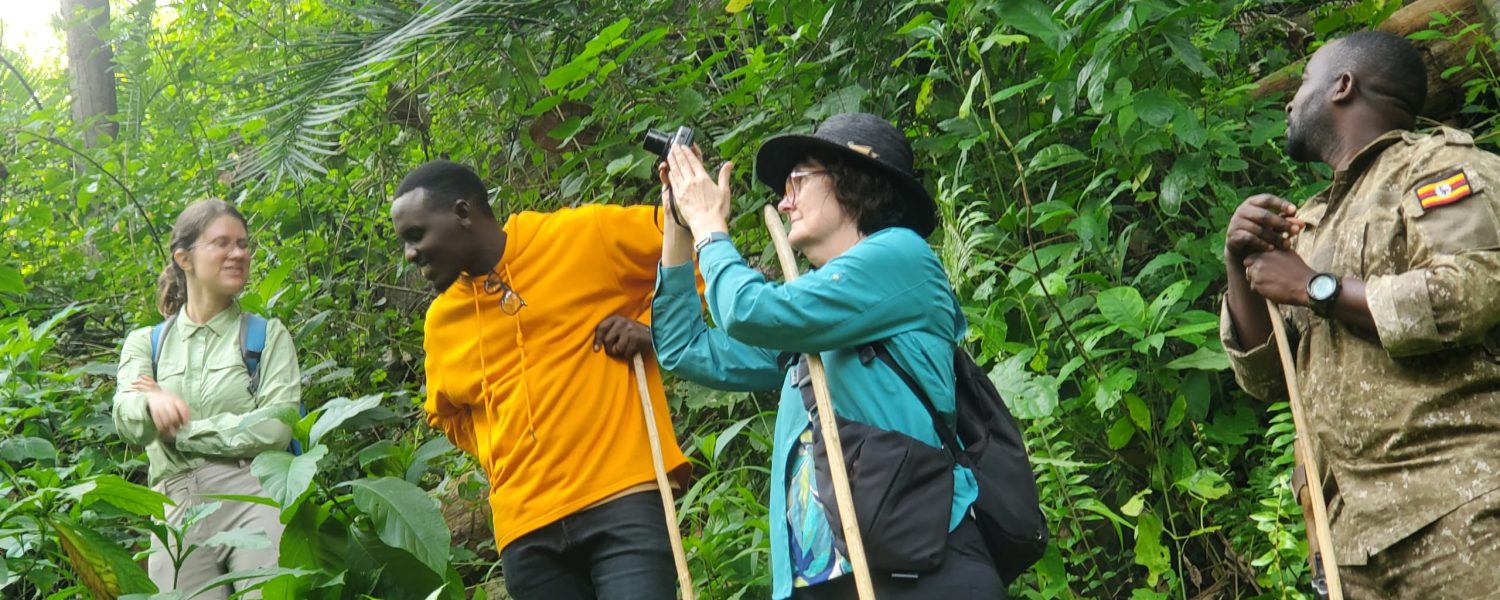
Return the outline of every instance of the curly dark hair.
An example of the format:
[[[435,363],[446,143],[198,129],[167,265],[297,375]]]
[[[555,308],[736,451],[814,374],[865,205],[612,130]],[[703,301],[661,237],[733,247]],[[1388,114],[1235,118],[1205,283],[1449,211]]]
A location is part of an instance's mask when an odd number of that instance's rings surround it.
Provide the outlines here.
[[[808,157],[820,163],[828,173],[833,183],[835,197],[845,212],[852,216],[860,234],[869,235],[888,227],[905,226],[908,206],[901,197],[901,192],[888,177],[880,173],[861,166],[843,156],[834,153],[812,152]]]

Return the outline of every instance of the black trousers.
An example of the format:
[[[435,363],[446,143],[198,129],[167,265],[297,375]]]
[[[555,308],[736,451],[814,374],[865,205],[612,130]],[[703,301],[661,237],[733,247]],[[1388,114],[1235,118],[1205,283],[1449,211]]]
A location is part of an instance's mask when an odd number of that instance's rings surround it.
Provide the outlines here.
[[[997,573],[977,526],[971,518],[966,518],[949,536],[942,566],[937,571],[921,574],[915,578],[892,573],[872,572],[876,597],[882,600],[1002,600],[1008,597],[1006,587]],[[854,600],[858,598],[853,575],[849,574],[821,584],[794,589],[792,600]]]
[[[677,592],[676,573],[661,498],[657,492],[640,492],[565,517],[515,540],[502,551],[501,560],[507,591],[517,600],[653,600],[676,598]]]

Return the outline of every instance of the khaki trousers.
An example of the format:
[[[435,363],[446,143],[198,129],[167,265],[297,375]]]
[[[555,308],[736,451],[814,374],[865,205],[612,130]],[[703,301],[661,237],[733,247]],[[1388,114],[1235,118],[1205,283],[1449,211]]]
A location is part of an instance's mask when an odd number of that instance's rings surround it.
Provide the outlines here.
[[[1406,538],[1370,557],[1366,566],[1340,566],[1345,597],[1351,600],[1378,599],[1411,599],[1430,600],[1500,598],[1500,489],[1470,501]]]
[[[220,502],[221,506],[205,518],[194,524],[187,533],[184,545],[199,544],[217,533],[243,528],[264,533],[271,544],[270,548],[250,550],[217,546],[201,546],[191,553],[174,576],[172,561],[161,542],[153,536],[148,565],[149,576],[162,592],[178,590],[189,596],[210,581],[223,575],[277,565],[279,543],[284,527],[275,508],[253,503],[203,498],[204,494],[264,495],[260,483],[249,471],[250,459],[240,459],[205,463],[189,471],[175,475],[156,485],[155,489],[173,499],[178,504],[167,512],[168,524],[180,528],[186,510],[191,506],[211,502]],[[226,600],[234,592],[249,586],[256,581],[241,581],[206,592],[197,598],[209,600]],[[247,593],[244,598],[261,598],[259,590]]]

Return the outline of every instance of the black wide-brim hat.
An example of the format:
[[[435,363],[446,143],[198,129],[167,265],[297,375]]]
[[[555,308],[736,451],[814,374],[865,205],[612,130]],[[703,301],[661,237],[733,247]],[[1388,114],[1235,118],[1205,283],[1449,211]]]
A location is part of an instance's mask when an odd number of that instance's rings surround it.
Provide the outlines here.
[[[844,113],[830,117],[822,123],[812,135],[791,134],[776,136],[763,143],[757,152],[755,170],[756,178],[779,193],[783,191],[787,177],[793,167],[814,152],[835,155],[864,170],[882,175],[896,188],[907,205],[902,224],[912,229],[925,238],[935,230],[937,219],[936,204],[915,175],[912,150],[903,133],[882,117],[866,113]]]

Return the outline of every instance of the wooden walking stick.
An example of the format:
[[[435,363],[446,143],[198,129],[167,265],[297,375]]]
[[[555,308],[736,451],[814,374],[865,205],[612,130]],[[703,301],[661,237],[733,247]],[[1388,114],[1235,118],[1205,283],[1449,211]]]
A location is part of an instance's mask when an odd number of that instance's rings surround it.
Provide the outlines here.
[[[656,479],[663,505],[670,543],[674,557],[682,600],[694,600],[691,578],[685,558],[685,553],[680,534],[675,507],[675,500],[667,479],[654,414],[644,363],[640,353],[632,357],[635,373],[644,413]]]
[[[843,535],[853,570],[858,597],[862,600],[873,600],[875,596],[852,499],[844,456],[829,392],[823,363],[817,354],[806,355],[823,440],[826,448]],[[780,217],[774,205],[767,204],[764,211],[764,217],[778,255],[786,282],[794,281],[799,275],[798,267]]]
[[[1319,596],[1334,600],[1343,600],[1340,580],[1332,542],[1323,490],[1323,482],[1308,440],[1311,433],[1304,414],[1291,350],[1280,313],[1275,303],[1267,299],[1266,303],[1282,365],[1295,427],[1294,450],[1295,461],[1303,471],[1305,481],[1299,486],[1294,482],[1294,491],[1302,505],[1307,529],[1310,559],[1313,569],[1312,584]]]

